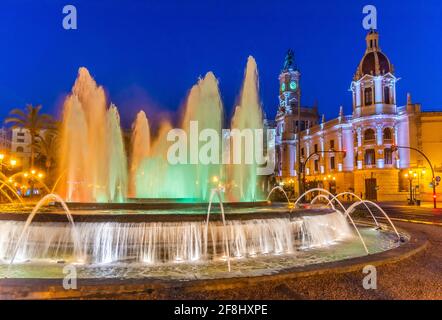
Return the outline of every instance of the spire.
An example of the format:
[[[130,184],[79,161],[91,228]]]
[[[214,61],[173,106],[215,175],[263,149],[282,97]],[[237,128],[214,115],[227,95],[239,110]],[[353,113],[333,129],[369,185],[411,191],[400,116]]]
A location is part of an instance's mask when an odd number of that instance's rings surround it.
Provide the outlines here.
[[[366,49],[366,53],[376,51],[380,51],[379,44],[379,35],[377,31],[373,29],[371,29],[368,33],[366,37],[366,43],[367,47]]]
[[[408,92],[407,95],[407,105],[412,105],[412,102],[411,93]]]
[[[290,70],[297,70],[297,68],[294,61],[294,53],[292,49],[289,49],[287,52],[285,59],[283,70],[285,71]]]
[[[322,114],[322,118],[321,122],[322,124],[325,123],[325,114]]]
[[[343,115],[343,106],[341,105],[339,109],[339,117],[343,117],[344,113]]]

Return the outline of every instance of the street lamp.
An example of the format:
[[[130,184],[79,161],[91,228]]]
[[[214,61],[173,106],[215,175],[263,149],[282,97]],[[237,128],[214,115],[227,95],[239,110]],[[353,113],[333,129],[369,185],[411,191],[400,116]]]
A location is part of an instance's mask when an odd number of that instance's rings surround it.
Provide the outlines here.
[[[412,170],[408,170],[410,171],[404,175],[409,181],[409,194],[410,192],[409,199],[409,205],[410,205],[414,204],[412,188],[412,182],[414,178],[414,175]]]
[[[11,170],[17,163],[15,159],[11,158],[9,160],[9,165],[4,163],[6,159],[6,154],[4,153],[0,153],[0,172],[3,172],[3,167],[6,167],[7,170]]]
[[[347,152],[344,148],[344,150],[336,150],[332,149],[330,150],[326,150],[314,152],[309,155],[308,156],[303,162],[300,162],[300,166],[302,175],[302,185],[305,189],[306,179],[306,170],[305,170],[308,163],[308,162],[312,156],[316,155],[321,156],[321,154],[330,153],[341,153],[343,154],[343,158],[345,158],[347,154]]]
[[[400,148],[408,149],[413,150],[421,154],[426,160],[429,164],[430,168],[432,172],[432,181],[433,197],[433,201],[434,209],[438,208],[437,207],[436,194],[436,180],[433,166],[431,162],[427,156],[421,151],[415,148],[404,146],[399,146],[393,145],[391,148],[392,152],[396,152]]]

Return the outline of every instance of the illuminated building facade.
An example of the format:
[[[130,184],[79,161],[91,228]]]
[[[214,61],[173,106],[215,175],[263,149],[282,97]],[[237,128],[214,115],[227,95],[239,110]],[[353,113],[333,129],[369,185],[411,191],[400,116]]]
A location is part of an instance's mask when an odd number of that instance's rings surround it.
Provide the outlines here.
[[[283,184],[290,186],[298,193],[297,178],[300,171],[306,188],[323,187],[335,194],[350,190],[363,198],[384,201],[405,200],[410,197],[410,186],[413,198],[428,201],[432,199],[432,189],[430,184],[432,180],[431,170],[425,159],[417,152],[406,149],[399,149],[396,153],[390,148],[394,145],[415,147],[425,153],[432,162],[437,175],[442,175],[442,112],[423,112],[420,105],[412,103],[410,94],[405,106],[397,106],[396,87],[397,81],[393,65],[379,47],[379,36],[377,31],[371,30],[366,37],[367,48],[351,83],[353,114],[344,116],[342,106],[339,110],[338,117],[326,122],[324,117],[319,121],[317,108],[301,107],[298,117],[298,108],[300,101],[299,70],[292,65],[288,67],[286,63],[280,77],[280,102],[276,118],[276,130],[277,162],[276,175]],[[299,158],[304,170],[299,170],[298,159],[298,118],[299,118],[300,139]],[[289,85],[294,81],[296,85]]]

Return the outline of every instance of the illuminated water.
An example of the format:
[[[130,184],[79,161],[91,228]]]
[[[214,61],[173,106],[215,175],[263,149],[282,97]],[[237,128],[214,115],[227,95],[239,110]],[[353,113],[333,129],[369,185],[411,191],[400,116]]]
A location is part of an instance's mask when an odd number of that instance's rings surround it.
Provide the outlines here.
[[[333,242],[326,246],[300,248],[290,254],[282,253],[270,253],[249,258],[239,257],[231,257],[231,273],[227,270],[225,260],[221,258],[210,261],[187,263],[179,261],[175,261],[168,263],[154,264],[132,261],[124,261],[95,264],[80,264],[76,265],[77,274],[79,278],[128,278],[172,279],[183,280],[257,276],[277,273],[285,269],[352,258],[365,255],[365,252],[358,242],[350,239]],[[10,272],[9,278],[62,278],[66,275],[62,272],[67,262],[51,260],[42,260],[15,264]],[[376,253],[397,247],[399,243],[395,234],[381,231],[371,228],[362,228],[361,232],[371,253]],[[0,263],[0,277],[6,276],[7,265]]]
[[[226,219],[220,219],[219,207],[205,220],[207,209],[202,206],[181,209],[139,210],[68,210],[68,216],[74,215],[76,223],[50,222],[52,215],[65,216],[57,207],[46,207],[41,214],[46,215],[30,223],[29,217],[26,222],[0,219],[0,277],[61,277],[63,265],[75,264],[80,277],[156,278],[179,279],[212,278],[269,274],[288,268],[351,258],[384,251],[398,246],[402,241],[394,231],[386,228],[353,226],[349,224],[349,213],[314,205],[309,209],[289,209],[283,204],[263,207],[225,208]],[[9,209],[16,216],[27,209],[4,205],[1,209],[6,215]],[[10,261],[16,252],[15,261]],[[34,207],[33,214],[39,209]]]
[[[212,188],[222,185],[226,188],[225,201],[254,201],[263,198],[262,190],[258,186],[258,181],[255,164],[245,164],[245,154],[251,154],[254,162],[256,154],[262,154],[262,147],[253,135],[255,143],[246,147],[244,140],[239,150],[242,164],[225,163],[222,159],[231,159],[233,151],[225,144],[234,139],[222,132],[225,116],[217,79],[213,73],[209,72],[192,87],[185,102],[181,119],[176,127],[167,118],[158,124],[158,132],[151,132],[151,125],[143,110],[138,113],[133,125],[130,144],[125,146],[120,125],[120,121],[117,108],[108,101],[104,89],[96,83],[86,68],[80,68],[71,94],[66,98],[63,109],[61,144],[59,156],[61,180],[57,191],[68,201],[77,202],[125,202],[128,196],[139,198],[187,198],[196,201],[207,201]],[[263,129],[263,116],[259,94],[258,72],[255,60],[249,56],[245,70],[243,85],[235,111],[230,123],[231,129]],[[178,151],[182,156],[180,163],[173,163],[168,156],[171,147],[178,141],[179,137],[186,142],[185,148]],[[177,137],[169,132],[175,127],[181,131]],[[210,129],[213,134],[206,136],[201,133],[206,129]]]
[[[63,178],[59,191],[67,201],[98,202],[118,202],[126,198],[127,188],[127,167],[119,116],[116,107],[112,105],[109,107],[103,87],[97,85],[86,68],[80,68],[77,79],[72,89],[72,93],[68,96],[64,104],[60,154],[60,173]]]
[[[263,114],[259,94],[259,81],[257,65],[253,57],[249,57],[247,63],[241,95],[239,103],[235,110],[231,125],[232,129],[263,129]],[[259,192],[258,184],[257,168],[257,164],[246,164],[244,160],[247,153],[255,157],[256,154],[262,154],[263,150],[259,143],[255,144],[247,148],[244,143],[241,147],[241,153],[243,160],[240,164],[234,164],[230,166],[229,175],[233,185],[230,196],[232,201],[238,201],[243,200],[252,201],[263,198],[263,194]]]
[[[352,238],[353,234],[344,216],[339,212],[293,218],[279,218],[240,220],[226,220],[226,230],[221,222],[211,221],[208,225],[208,237],[206,238],[206,222],[200,221],[153,222],[127,223],[108,222],[90,223],[76,223],[76,232],[81,240],[80,247],[74,250],[71,225],[63,223],[35,222],[29,225],[16,255],[16,261],[41,259],[68,260],[73,262],[86,260],[91,263],[105,263],[129,260],[150,263],[160,263],[178,261],[192,262],[197,260],[208,261],[215,260],[230,252],[231,256],[239,256],[246,257],[271,253],[293,253],[296,249],[330,244],[336,241]],[[6,260],[11,257],[24,226],[24,222],[8,221],[0,221],[0,257]],[[225,235],[230,251],[223,246]]]
[[[202,164],[199,155],[199,150],[206,142],[199,141],[199,133],[205,129],[211,129],[215,131],[218,137],[213,143],[221,147],[221,134],[223,111],[223,107],[218,86],[218,82],[213,73],[209,72],[194,85],[190,91],[184,109],[184,114],[179,127],[185,136],[186,150],[180,150],[186,152],[183,163],[174,164],[168,161],[168,151],[175,141],[168,141],[167,135],[172,128],[170,122],[164,122],[160,127],[158,137],[154,140],[148,156],[143,158],[135,157],[131,160],[138,164],[132,163],[132,167],[135,171],[135,197],[140,198],[189,198],[203,200],[207,200],[210,194],[210,190],[221,180],[221,165],[220,148],[216,164]],[[147,126],[142,120],[134,124],[134,132],[142,131],[139,127]],[[198,126],[191,128],[191,121]],[[138,150],[137,146],[133,146],[132,150]]]

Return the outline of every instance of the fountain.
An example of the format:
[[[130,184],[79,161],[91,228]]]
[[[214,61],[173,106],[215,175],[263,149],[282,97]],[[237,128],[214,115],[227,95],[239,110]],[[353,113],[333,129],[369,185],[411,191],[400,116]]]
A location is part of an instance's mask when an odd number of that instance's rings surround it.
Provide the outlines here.
[[[12,255],[10,262],[11,266],[14,262],[18,252],[21,247],[22,243],[32,221],[39,210],[48,200],[55,200],[59,201],[62,205],[68,219],[68,220],[72,226],[72,235],[74,247],[73,253],[76,255],[79,253],[80,243],[78,235],[72,215],[69,209],[66,204],[60,196],[56,194],[48,194],[41,199],[35,206],[31,213],[28,217],[23,227],[23,229],[19,236],[14,249]],[[24,252],[20,255],[26,256],[26,252]]]
[[[129,196],[136,197],[136,188],[137,170],[140,164],[143,160],[149,156],[150,146],[151,143],[150,138],[150,129],[148,120],[144,111],[140,111],[137,115],[134,123],[132,129],[131,146],[132,146],[130,166],[130,175]]]
[[[169,122],[165,122],[161,125],[158,136],[154,139],[152,147],[148,145],[142,145],[151,153],[139,151],[140,146],[134,145],[140,141],[139,133],[144,131],[145,139],[144,143],[149,143],[149,128],[144,119],[139,120],[137,116],[137,121],[134,125],[134,133],[138,136],[133,138],[133,145],[132,150],[136,151],[136,156],[132,158],[131,169],[136,172],[135,187],[136,198],[165,198],[192,199],[196,201],[207,201],[213,186],[213,177],[220,178],[221,172],[221,164],[213,164],[201,165],[197,163],[199,159],[193,159],[194,155],[198,156],[198,149],[204,144],[200,142],[195,146],[197,151],[191,150],[186,156],[187,163],[170,164],[167,160],[167,154],[172,142],[168,138],[168,134],[172,128]],[[202,130],[207,129],[215,130],[220,138],[223,112],[223,108],[218,87],[218,83],[213,73],[209,72],[194,85],[190,91],[185,106],[184,113],[180,128],[182,134],[187,138],[198,141]],[[191,126],[196,123],[198,128]],[[218,141],[218,146],[222,141]]]
[[[118,113],[115,106],[111,105],[109,109],[104,89],[96,84],[86,68],[80,68],[77,79],[72,89],[72,93],[67,98],[64,105],[60,154],[60,172],[66,171],[65,180],[61,185],[60,192],[68,201],[83,202],[107,202],[122,201],[126,196],[127,173],[126,168],[126,157],[123,145]]]
[[[287,201],[288,207],[291,208],[292,208],[292,203],[291,203],[289,198],[287,194],[284,189],[280,186],[275,186],[275,187],[271,189],[266,199],[268,201],[273,193],[277,190],[281,191],[284,195]]]
[[[220,206],[223,226],[223,237],[225,245],[225,254],[229,272],[231,271],[230,257],[230,253],[228,239],[226,233],[226,224],[224,208],[223,206],[221,193],[224,192],[224,188],[220,187],[212,189],[207,212],[207,215],[205,233],[205,239],[204,237],[205,243],[205,254],[207,254],[208,240],[209,221],[211,212],[212,202],[215,195],[217,195]]]
[[[237,129],[241,130],[248,129],[263,129],[263,119],[261,105],[259,97],[259,87],[258,72],[256,62],[253,57],[249,57],[247,63],[242,91],[239,103],[235,110],[231,125],[233,129]],[[236,200],[240,199],[255,200],[263,196],[258,193],[257,184],[257,168],[256,164],[245,164],[244,158],[250,153],[253,157],[257,154],[262,154],[263,150],[260,149],[260,145],[256,144],[246,149],[246,145],[241,145],[241,154],[244,160],[239,164],[233,165],[230,171],[232,183],[239,186],[233,189],[231,197]]]
[[[192,150],[184,155],[185,163],[171,163],[168,157],[172,145],[181,137],[198,150],[204,150],[208,137],[200,137],[205,129],[218,134],[213,143],[221,145],[233,139],[234,130],[263,129],[262,109],[259,97],[258,70],[254,58],[248,57],[241,93],[230,124],[232,130],[227,136],[223,131],[224,111],[217,79],[210,71],[191,88],[183,108],[183,115],[178,128],[172,131],[172,122],[166,118],[160,123],[156,132],[152,132],[148,118],[142,110],[138,113],[132,127],[130,145],[125,145],[117,107],[108,101],[102,87],[98,85],[85,68],[80,68],[77,79],[64,104],[60,156],[60,173],[54,185],[62,196],[50,194],[42,199],[30,213],[25,222],[23,212],[0,215],[0,277],[58,278],[63,276],[62,269],[66,264],[81,261],[77,271],[80,278],[127,278],[206,279],[269,274],[287,268],[351,258],[384,251],[399,245],[389,230],[374,228],[379,224],[371,211],[375,227],[357,225],[351,216],[353,209],[362,204],[367,206],[370,202],[360,201],[345,209],[338,197],[323,189],[311,189],[292,203],[282,187],[276,186],[268,193],[267,199],[276,191],[283,191],[288,204],[272,204],[265,200],[264,192],[258,186],[258,163],[201,162]],[[321,193],[314,201],[321,199],[328,201],[329,207],[298,208],[300,201],[310,192]],[[241,157],[258,157],[264,152],[258,143],[247,147],[244,143],[241,147]],[[233,158],[228,148],[210,156],[214,158]],[[384,211],[383,213],[392,226],[396,236],[401,236]],[[55,205],[42,207],[48,200],[57,201]],[[220,206],[212,206],[216,196]]]

